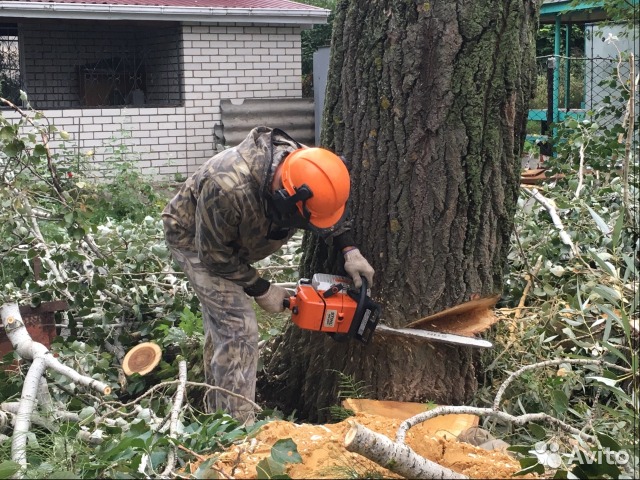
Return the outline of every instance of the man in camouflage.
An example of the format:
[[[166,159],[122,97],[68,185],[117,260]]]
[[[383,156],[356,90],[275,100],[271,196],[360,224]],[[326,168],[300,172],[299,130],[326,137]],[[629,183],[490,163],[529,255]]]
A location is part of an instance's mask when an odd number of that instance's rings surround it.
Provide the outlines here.
[[[347,169],[337,156],[323,149],[306,149],[281,130],[259,127],[252,130],[242,143],[209,159],[186,182],[162,213],[166,241],[174,259],[185,273],[201,303],[205,336],[204,355],[205,380],[209,383],[254,401],[258,352],[258,324],[249,297],[253,297],[261,308],[272,313],[284,311],[283,300],[290,295],[286,290],[262,278],[251,264],[279,250],[299,228],[313,230],[345,254],[345,269],[353,278],[357,288],[363,275],[372,284],[374,270],[354,245],[349,232],[349,223],[344,220],[344,205],[348,196],[349,180]],[[243,399],[214,389],[205,396],[208,411],[224,410],[241,421],[253,422],[254,408]],[[301,163],[326,172],[326,179],[295,166]],[[308,184],[312,186],[309,195],[299,197],[298,192],[304,192]],[[291,180],[306,174],[308,178],[302,186],[300,180]],[[292,158],[302,156],[302,160],[294,165]],[[339,198],[331,197],[338,191]]]

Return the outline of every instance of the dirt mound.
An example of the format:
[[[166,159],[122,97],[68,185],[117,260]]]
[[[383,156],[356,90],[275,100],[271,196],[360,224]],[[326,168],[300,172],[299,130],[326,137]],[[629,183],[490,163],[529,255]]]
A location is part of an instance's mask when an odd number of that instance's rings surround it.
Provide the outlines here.
[[[284,421],[273,421],[263,426],[255,437],[220,454],[215,464],[215,469],[222,471],[224,476],[239,479],[257,479],[256,466],[263,458],[269,457],[274,443],[281,439],[292,438],[304,462],[297,464],[288,464],[287,473],[291,478],[373,478],[377,477],[402,478],[360,455],[347,451],[344,447],[344,438],[350,427],[348,421],[356,421],[372,430],[393,439],[402,420],[364,413],[359,413],[340,423],[322,425],[300,424]],[[408,430],[407,443],[419,455],[472,478],[509,478],[520,469],[519,463],[507,454],[499,451],[489,451],[458,441],[450,435],[439,435],[420,424]]]

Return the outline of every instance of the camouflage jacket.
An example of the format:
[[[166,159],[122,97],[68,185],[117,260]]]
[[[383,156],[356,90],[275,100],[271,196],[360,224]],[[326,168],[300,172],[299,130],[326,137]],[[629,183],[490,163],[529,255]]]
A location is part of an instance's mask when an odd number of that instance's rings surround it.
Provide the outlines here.
[[[301,146],[282,131],[265,127],[257,127],[238,146],[225,150],[206,161],[184,184],[179,191],[163,210],[165,237],[168,246],[197,252],[200,259],[212,273],[232,281],[243,287],[251,286],[259,279],[258,272],[250,265],[279,250],[295,232],[295,228],[282,231],[282,238],[276,240],[267,238],[273,227],[265,194],[270,189],[274,170],[288,154]],[[342,223],[320,234],[331,243],[331,238],[344,235],[349,229],[349,222]]]

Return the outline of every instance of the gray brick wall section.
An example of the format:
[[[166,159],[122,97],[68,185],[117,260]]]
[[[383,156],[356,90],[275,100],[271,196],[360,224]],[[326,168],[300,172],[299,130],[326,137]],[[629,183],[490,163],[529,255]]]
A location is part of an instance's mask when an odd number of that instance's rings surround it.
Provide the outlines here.
[[[125,142],[129,146],[143,173],[159,178],[171,179],[177,174],[188,175],[215,152],[213,127],[221,121],[220,104],[221,99],[274,98],[301,98],[301,55],[300,28],[295,26],[238,24],[220,25],[185,24],[182,28],[183,105],[168,107],[86,108],[70,108],[63,103],[60,108],[47,108],[43,110],[51,122],[71,135],[74,147],[80,155],[92,154],[96,169],[104,167],[108,154],[107,145],[112,139],[121,137],[120,131],[127,131]],[[34,81],[39,78],[38,69],[41,61],[50,62],[52,49],[58,59],[69,56],[59,48],[50,49],[54,39],[35,38],[30,36],[30,45],[42,45],[41,58],[25,58],[26,76]],[[12,117],[15,113],[4,111],[5,116]],[[62,103],[63,94],[56,94]],[[35,31],[30,27],[30,35]]]

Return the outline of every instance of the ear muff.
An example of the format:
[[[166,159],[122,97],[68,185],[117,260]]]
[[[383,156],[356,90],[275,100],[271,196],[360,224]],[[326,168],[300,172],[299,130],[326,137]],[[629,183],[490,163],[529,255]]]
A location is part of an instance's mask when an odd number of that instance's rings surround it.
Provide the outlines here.
[[[301,213],[303,217],[308,222],[312,214],[306,207],[306,201],[313,197],[313,192],[305,183],[298,188],[296,188],[294,194],[292,195],[284,188],[275,191],[273,197],[273,203],[278,212],[284,217],[289,217]],[[298,203],[302,205],[301,209],[299,208]]]

